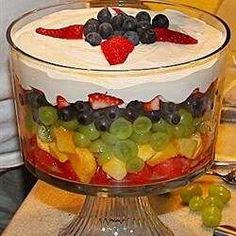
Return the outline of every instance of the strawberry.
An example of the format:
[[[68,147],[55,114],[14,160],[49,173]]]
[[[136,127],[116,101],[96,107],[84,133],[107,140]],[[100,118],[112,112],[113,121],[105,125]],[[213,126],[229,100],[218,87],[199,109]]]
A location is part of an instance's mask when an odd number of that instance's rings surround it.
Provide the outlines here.
[[[124,13],[120,8],[116,7],[112,7],[112,10],[118,15],[119,14],[123,14]]]
[[[111,38],[102,42],[101,44],[101,48],[106,58],[110,65],[120,64],[124,63],[128,56],[133,50],[134,48],[134,44],[129,40],[121,36],[115,36]]]
[[[160,100],[158,96],[155,97],[155,98],[148,102],[144,103],[143,104],[144,110],[146,111],[150,111],[159,110],[160,108]]]
[[[83,33],[83,25],[72,25],[58,29],[49,29],[40,27],[36,29],[36,33],[43,35],[52,37],[56,38],[65,39],[82,39]]]
[[[198,42],[198,40],[186,34],[172,30],[171,30],[167,28],[155,28],[154,30],[156,35],[156,39],[157,41],[168,42],[179,44],[197,44]]]
[[[111,185],[112,181],[112,179],[101,169],[103,168],[99,168],[91,180],[90,184],[91,182],[91,184],[102,185]]]
[[[59,167],[62,172],[62,174],[60,176],[67,179],[78,181],[79,179],[77,175],[73,169],[71,164],[70,161],[67,161],[63,163],[59,162],[58,167],[59,165]]]
[[[90,103],[93,109],[99,109],[121,104],[124,103],[122,99],[112,96],[100,93],[95,93],[88,95],[89,99],[89,103]]]
[[[57,108],[60,109],[67,107],[70,105],[66,100],[65,98],[61,96],[57,96],[56,101],[57,99]]]

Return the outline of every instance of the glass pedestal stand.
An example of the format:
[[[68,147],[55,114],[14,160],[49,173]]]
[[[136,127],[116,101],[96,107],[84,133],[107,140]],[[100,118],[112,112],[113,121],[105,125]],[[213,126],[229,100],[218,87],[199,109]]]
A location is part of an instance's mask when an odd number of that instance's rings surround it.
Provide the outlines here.
[[[139,236],[169,236],[174,235],[172,231],[162,223],[155,212],[152,208],[147,197],[116,197],[112,198],[87,196],[84,204],[79,214],[67,225],[59,232],[59,236],[75,236],[73,235],[84,236],[120,236],[132,235]]]

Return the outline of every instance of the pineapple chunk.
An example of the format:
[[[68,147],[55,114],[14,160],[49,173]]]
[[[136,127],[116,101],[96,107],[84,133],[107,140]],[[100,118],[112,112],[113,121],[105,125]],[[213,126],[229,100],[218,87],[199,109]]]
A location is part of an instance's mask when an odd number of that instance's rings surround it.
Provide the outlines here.
[[[93,155],[88,149],[84,148],[76,148],[76,153],[74,154],[69,154],[68,156],[74,170],[80,179],[81,182],[85,183],[89,183],[94,175],[96,171],[97,167],[96,161],[94,156]]]
[[[61,127],[60,128],[56,128],[54,131],[54,133],[56,140],[56,144],[59,151],[61,152],[73,154],[76,153],[76,147],[73,141],[73,134],[72,132],[65,129]]]
[[[154,166],[166,160],[176,156],[177,155],[177,151],[174,145],[172,144],[168,144],[163,150],[156,153],[151,159],[147,161],[147,164],[151,166]]]
[[[105,163],[102,167],[103,171],[107,173],[110,176],[116,180],[120,181],[121,180],[126,176],[127,172],[125,164],[121,161],[114,157],[112,159]]]
[[[202,145],[201,137],[198,135],[194,135],[193,137],[188,139],[186,138],[178,139],[177,141],[177,145],[178,153],[181,155],[185,156],[186,158],[193,159],[196,157],[200,150]]]
[[[138,156],[140,158],[144,161],[146,161],[150,159],[154,156],[156,152],[154,151],[150,145],[146,144],[142,145],[139,145]]]
[[[54,143],[49,143],[49,146],[50,152],[52,155],[53,156],[61,162],[66,162],[68,159],[67,155],[64,153],[60,152],[56,144],[57,143],[52,142]]]
[[[49,143],[45,142],[42,142],[38,136],[37,138],[37,144],[39,148],[49,153],[50,151],[49,147]]]

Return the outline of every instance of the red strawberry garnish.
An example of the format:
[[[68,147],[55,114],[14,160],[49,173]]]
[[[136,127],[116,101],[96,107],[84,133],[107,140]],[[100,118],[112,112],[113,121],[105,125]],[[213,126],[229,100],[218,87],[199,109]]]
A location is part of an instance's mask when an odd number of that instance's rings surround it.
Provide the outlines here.
[[[70,105],[66,100],[65,98],[61,96],[57,96],[57,100],[56,98],[57,102],[57,108],[60,109],[67,107]]]
[[[65,39],[82,39],[83,33],[83,25],[72,25],[70,26],[69,26],[57,29],[49,29],[40,27],[36,29],[36,32],[39,34],[56,38]]]
[[[112,96],[100,93],[95,93],[88,95],[89,99],[89,103],[90,103],[93,109],[99,109],[108,107],[122,104],[123,103],[124,103],[122,99]]]
[[[117,15],[120,14],[124,13],[121,9],[116,7],[112,7],[112,11],[113,9]]]
[[[159,110],[160,108],[160,100],[158,96],[156,97],[150,101],[145,103],[143,103],[144,110],[146,111],[150,111]]]
[[[172,30],[165,28],[155,28],[154,30],[156,35],[156,39],[157,41],[168,42],[179,44],[197,44],[198,42],[198,40],[186,34]]]
[[[133,50],[134,48],[134,44],[129,40],[121,36],[115,36],[101,43],[101,48],[106,58],[110,65],[120,64],[124,63],[128,56]]]
[[[76,180],[78,181],[79,179],[77,175],[73,169],[71,163],[68,161],[67,161],[63,163],[59,162],[58,167],[59,165],[59,167],[62,172],[62,174],[60,174],[61,177],[72,180]]]

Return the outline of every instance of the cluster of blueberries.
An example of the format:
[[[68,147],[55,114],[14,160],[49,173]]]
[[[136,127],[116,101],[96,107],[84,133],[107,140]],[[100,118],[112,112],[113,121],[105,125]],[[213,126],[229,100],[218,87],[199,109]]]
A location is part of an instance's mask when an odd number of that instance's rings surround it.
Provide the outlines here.
[[[109,130],[111,123],[119,117],[123,117],[128,120],[132,122],[140,116],[145,116],[149,118],[152,122],[158,122],[161,118],[168,122],[168,123],[172,125],[176,125],[180,122],[181,118],[180,113],[179,115],[178,110],[183,108],[190,112],[194,118],[197,117],[202,117],[206,111],[212,109],[213,102],[207,94],[192,94],[186,101],[181,104],[177,104],[170,102],[164,102],[160,101],[160,110],[152,111],[145,111],[143,102],[137,101],[138,100],[132,101],[124,108],[120,108],[117,106],[113,106],[105,108],[94,110],[91,106],[89,102],[77,101],[64,108],[57,109],[59,119],[66,122],[70,121],[76,118],[80,124],[87,125],[93,122],[98,130],[103,131]],[[41,123],[38,114],[38,108],[42,106],[52,106],[46,99],[43,93],[39,92],[36,90],[32,90],[27,92],[23,103],[30,106],[33,112],[33,117],[34,121],[40,124]]]
[[[87,21],[84,26],[84,32],[85,40],[93,46],[100,45],[103,39],[106,39],[114,35],[120,35],[125,37],[132,41],[135,46],[140,42],[144,44],[150,44],[156,42],[156,37],[153,28],[160,27],[168,28],[169,24],[169,20],[166,16],[162,14],[157,14],[151,21],[151,17],[148,12],[142,11],[138,12],[135,17],[122,12],[114,16],[113,17],[108,8],[104,8],[97,13],[97,19],[92,18]]]

